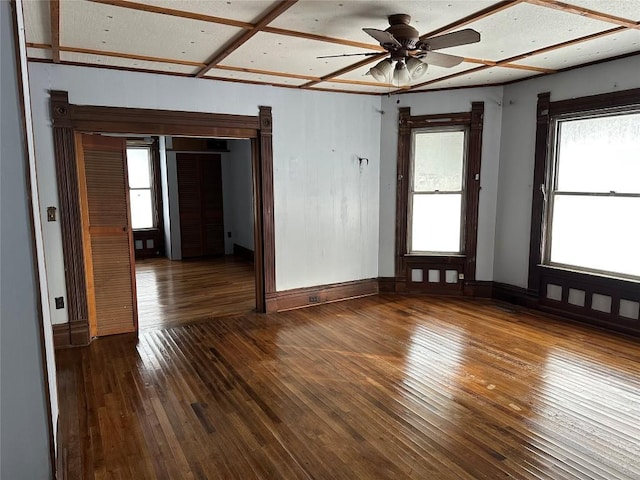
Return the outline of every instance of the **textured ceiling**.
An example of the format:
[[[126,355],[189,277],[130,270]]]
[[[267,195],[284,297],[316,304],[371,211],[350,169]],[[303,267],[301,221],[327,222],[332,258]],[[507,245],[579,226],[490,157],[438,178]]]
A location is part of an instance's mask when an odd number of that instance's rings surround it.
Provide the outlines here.
[[[29,58],[35,61],[89,65],[233,81],[361,93],[383,93],[500,84],[628,54],[640,53],[640,0],[570,0],[566,3],[552,0],[514,0],[510,1],[460,0],[403,1],[325,0],[276,1],[270,0],[65,0],[53,1],[25,0],[23,4]],[[470,27],[482,34],[480,43],[443,49],[439,52],[465,57],[457,67],[445,68],[430,65],[424,76],[405,85],[379,83],[365,72],[383,57],[377,55],[316,58],[323,55],[381,52],[380,46],[361,29],[367,27],[384,30],[388,26],[387,15],[407,12],[412,18],[411,24],[423,35],[429,37]]]

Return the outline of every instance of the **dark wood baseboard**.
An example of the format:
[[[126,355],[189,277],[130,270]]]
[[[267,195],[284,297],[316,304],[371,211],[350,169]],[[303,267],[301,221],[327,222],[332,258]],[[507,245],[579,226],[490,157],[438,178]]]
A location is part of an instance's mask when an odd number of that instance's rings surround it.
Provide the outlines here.
[[[463,294],[466,298],[467,296],[481,298],[492,298],[493,288],[493,281],[470,281],[464,283],[463,290]]]
[[[528,308],[537,309],[539,308],[539,302],[536,294],[524,288],[498,282],[492,282],[492,292],[491,297],[495,299],[500,300],[517,305],[524,306]]]
[[[243,246],[234,243],[233,248],[233,255],[244,259],[252,263],[254,262],[254,251],[251,250]]]
[[[315,305],[329,303],[366,296],[376,295],[379,291],[378,284],[378,279],[365,279],[355,281],[301,288],[267,294],[267,312],[283,311],[307,307]]]
[[[59,324],[52,325],[53,332],[54,348],[58,349],[65,348],[88,345],[90,342],[90,337],[88,324],[81,322],[73,322],[69,323]]]
[[[379,293],[396,293],[396,277],[378,277]]]
[[[68,322],[63,324],[56,324],[52,325],[54,346],[57,349],[62,348],[66,348],[71,347],[70,335],[69,330],[69,326]]]

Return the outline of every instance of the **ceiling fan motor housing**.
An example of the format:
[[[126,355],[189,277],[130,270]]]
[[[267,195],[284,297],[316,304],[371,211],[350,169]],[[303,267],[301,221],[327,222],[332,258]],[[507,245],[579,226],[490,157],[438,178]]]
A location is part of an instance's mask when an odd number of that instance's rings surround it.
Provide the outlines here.
[[[406,14],[395,14],[389,16],[388,19],[390,26],[385,30],[394,36],[402,46],[402,50],[409,51],[414,50],[419,39],[419,33],[415,28],[410,25],[411,17]]]

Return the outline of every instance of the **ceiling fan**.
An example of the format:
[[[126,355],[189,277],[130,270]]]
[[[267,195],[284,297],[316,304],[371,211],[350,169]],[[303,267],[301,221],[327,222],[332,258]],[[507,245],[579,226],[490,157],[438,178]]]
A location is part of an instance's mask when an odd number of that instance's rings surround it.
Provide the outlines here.
[[[406,14],[395,14],[387,17],[390,25],[385,31],[373,28],[362,28],[365,32],[375,39],[390,55],[370,69],[367,74],[372,75],[378,82],[389,82],[393,70],[392,78],[399,84],[405,84],[412,80],[418,79],[426,73],[429,64],[449,68],[457,65],[463,61],[463,57],[435,52],[434,50],[479,42],[480,34],[472,29],[466,29],[422,40],[417,30],[410,25],[411,17]],[[360,55],[379,55],[379,51],[378,52],[364,53],[323,56],[316,58],[325,58]]]

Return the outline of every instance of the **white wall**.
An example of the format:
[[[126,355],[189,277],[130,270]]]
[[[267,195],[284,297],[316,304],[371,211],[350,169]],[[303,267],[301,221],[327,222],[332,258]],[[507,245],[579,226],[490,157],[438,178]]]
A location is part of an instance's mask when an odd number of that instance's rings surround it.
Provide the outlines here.
[[[42,206],[58,206],[53,153],[53,141],[49,109],[49,90],[68,90],[70,103],[81,104],[256,115],[260,105],[273,106],[273,140],[274,162],[276,278],[277,290],[377,277],[378,233],[379,144],[380,118],[374,112],[380,108],[381,97],[309,91],[92,68],[35,63],[30,65],[30,75],[38,167]],[[50,297],[65,295],[61,237],[59,223],[51,223],[44,227]],[[67,322],[66,311],[52,309],[53,323]],[[369,165],[361,169],[356,156],[369,157]]]
[[[505,86],[503,116],[501,136],[499,184],[495,250],[494,280],[521,287],[527,287],[533,174],[535,155],[536,114],[537,94],[550,91],[552,101],[597,94],[640,87],[640,56],[636,56],[546,76]]]
[[[50,324],[43,333],[40,317],[42,313],[38,287],[38,271],[36,267],[34,228],[38,229],[38,222],[32,222],[30,193],[37,196],[37,191],[30,192],[27,159],[24,143],[25,134],[21,109],[20,88],[16,56],[11,6],[9,2],[0,2],[0,54],[2,74],[0,78],[0,150],[0,265],[0,477],[4,479],[26,480],[51,478],[50,450],[48,402],[45,386],[48,380],[41,352],[41,335],[44,339],[46,359],[52,363],[53,344]],[[55,375],[51,384],[52,416],[57,419]],[[26,67],[24,49],[21,49],[22,68]],[[24,99],[28,111],[28,98]],[[52,364],[49,373],[54,372]]]
[[[380,235],[379,274],[383,277],[395,276],[395,229],[397,170],[398,108],[411,106],[411,115],[422,115],[471,111],[471,102],[484,101],[484,118],[482,147],[481,184],[479,210],[476,279],[481,280],[493,280],[494,244],[498,173],[500,149],[500,135],[502,119],[502,87],[479,88],[397,95],[384,98],[382,104],[382,129],[380,137]]]
[[[254,247],[254,233],[252,168],[251,145],[250,140],[232,140],[228,141],[230,153],[224,155],[224,162],[228,168],[228,176],[223,179],[223,188],[229,192],[225,201],[229,200],[228,222],[227,213],[225,209],[225,225],[230,225],[227,231],[231,231],[232,235],[230,239],[225,236],[225,240],[230,240],[232,254],[234,243],[253,251]]]

